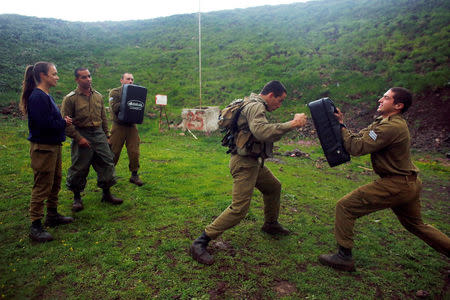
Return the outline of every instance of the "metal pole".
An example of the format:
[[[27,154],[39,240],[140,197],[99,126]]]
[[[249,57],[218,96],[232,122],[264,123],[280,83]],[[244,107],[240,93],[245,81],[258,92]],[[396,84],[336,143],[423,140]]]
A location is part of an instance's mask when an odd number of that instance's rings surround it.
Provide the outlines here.
[[[202,108],[202,74],[201,55],[201,17],[200,0],[199,1],[199,7],[198,20],[199,38],[199,80],[199,92],[200,108]]]

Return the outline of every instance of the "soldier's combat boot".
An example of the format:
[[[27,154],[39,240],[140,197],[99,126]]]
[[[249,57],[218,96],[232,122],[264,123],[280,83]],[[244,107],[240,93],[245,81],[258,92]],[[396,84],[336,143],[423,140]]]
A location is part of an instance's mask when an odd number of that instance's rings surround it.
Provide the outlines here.
[[[109,188],[105,188],[104,190],[103,188],[103,193],[101,201],[103,202],[107,202],[115,205],[119,205],[123,203],[123,200],[119,198],[113,196],[111,193]]]
[[[44,224],[45,226],[54,227],[60,225],[72,223],[75,220],[71,217],[66,217],[61,215],[57,212],[57,208],[48,208],[47,211],[47,215],[46,220]]]
[[[74,199],[72,207],[72,211],[74,212],[78,212],[84,209],[83,203],[81,197],[80,192],[74,192]]]
[[[272,235],[289,235],[290,233],[290,231],[282,227],[282,225],[276,221],[274,222],[265,222],[263,225],[261,229],[262,231]]]
[[[53,238],[50,233],[47,232],[43,227],[40,219],[38,220],[33,221],[30,227],[30,232],[29,236],[33,241],[42,242],[52,241],[54,239]]]
[[[194,241],[190,247],[190,254],[193,258],[195,260],[203,264],[209,265],[213,264],[214,260],[213,256],[208,253],[206,249],[208,244],[209,243],[211,239],[207,236],[205,232],[203,232],[202,235],[195,240]]]
[[[319,262],[325,265],[333,268],[339,270],[347,271],[351,272],[355,271],[354,259],[352,258],[352,254],[351,249],[343,247],[339,245],[338,252],[333,254],[324,254],[319,256]]]
[[[132,174],[129,180],[132,183],[138,186],[142,186],[143,184],[143,183],[139,177],[140,176],[136,173],[138,172],[132,172]]]

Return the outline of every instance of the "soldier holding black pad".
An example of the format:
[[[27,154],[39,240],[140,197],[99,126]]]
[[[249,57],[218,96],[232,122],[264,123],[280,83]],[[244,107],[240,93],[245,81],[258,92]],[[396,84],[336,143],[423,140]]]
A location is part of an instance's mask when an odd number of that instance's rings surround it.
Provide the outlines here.
[[[114,154],[114,165],[117,165],[124,143],[126,145],[129,162],[129,169],[131,173],[130,182],[142,187],[143,183],[138,174],[139,166],[139,157],[140,153],[139,148],[140,140],[136,124],[120,121],[118,117],[120,108],[123,89],[123,84],[133,84],[134,78],[131,73],[124,73],[121,78],[120,81],[122,85],[111,90],[109,96],[109,100],[113,124],[112,124],[110,141],[112,150]]]
[[[412,104],[412,94],[406,89],[399,87],[395,87],[388,90],[378,101],[379,105],[377,110],[380,115],[371,125],[356,134],[350,132],[343,124],[343,114],[338,110],[336,117],[342,125],[341,131],[345,148],[349,154],[356,156],[371,154],[373,170],[380,178],[351,192],[337,202],[335,215],[335,235],[338,245],[337,253],[319,256],[319,261],[323,264],[339,270],[350,271],[355,271],[352,249],[354,245],[354,226],[356,219],[382,209],[391,208],[403,226],[409,231],[421,239],[437,251],[450,256],[450,240],[448,236],[432,226],[424,223],[421,216],[420,193],[423,185],[418,175],[418,169],[412,162],[410,152],[410,135],[408,127],[403,115]]]

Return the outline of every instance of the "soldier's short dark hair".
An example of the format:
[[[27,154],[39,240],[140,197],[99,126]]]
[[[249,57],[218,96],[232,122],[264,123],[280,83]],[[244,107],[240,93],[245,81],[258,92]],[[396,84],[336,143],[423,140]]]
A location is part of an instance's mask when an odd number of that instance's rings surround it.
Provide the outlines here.
[[[390,89],[394,94],[393,96],[394,100],[394,104],[401,103],[405,104],[402,110],[401,113],[405,113],[409,108],[412,104],[412,93],[408,90],[404,88],[400,87],[394,87]]]
[[[284,86],[280,81],[275,81],[275,80],[267,83],[263,88],[260,93],[262,95],[266,95],[272,92],[274,92],[273,93],[275,97],[279,97],[283,95],[283,93],[286,93],[287,94],[286,88]]]
[[[79,76],[79,71],[82,71],[87,70],[89,69],[82,67],[78,67],[80,68],[76,68],[74,72],[75,79],[76,78],[80,77]]]

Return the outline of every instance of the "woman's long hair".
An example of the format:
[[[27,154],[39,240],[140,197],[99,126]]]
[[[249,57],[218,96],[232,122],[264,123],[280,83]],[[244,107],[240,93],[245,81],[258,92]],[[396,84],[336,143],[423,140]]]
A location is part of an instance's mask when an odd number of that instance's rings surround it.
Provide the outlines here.
[[[46,62],[38,62],[33,65],[30,65],[26,67],[22,88],[22,94],[20,104],[19,106],[22,113],[25,115],[27,114],[28,99],[30,96],[34,88],[41,82],[40,73],[43,73],[47,75],[50,67],[54,63]]]

